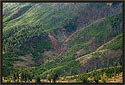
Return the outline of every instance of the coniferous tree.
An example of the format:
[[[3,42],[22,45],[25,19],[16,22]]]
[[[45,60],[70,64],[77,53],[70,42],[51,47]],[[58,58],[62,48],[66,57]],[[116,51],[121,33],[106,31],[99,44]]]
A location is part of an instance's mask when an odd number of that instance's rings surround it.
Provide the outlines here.
[[[13,75],[13,80],[16,81],[17,77],[15,72]]]
[[[94,81],[97,83],[99,83],[99,74],[98,74],[94,76]]]
[[[116,81],[116,69],[113,70],[115,70],[114,73],[114,81]]]
[[[36,80],[36,83],[41,83],[40,78],[41,77],[37,75],[36,78],[35,82]]]
[[[114,81],[116,81],[116,72],[117,66],[117,62],[115,62],[114,65],[115,65],[114,72]]]
[[[87,74],[89,71],[87,67],[86,72]]]
[[[51,79],[52,79],[50,74],[49,75],[48,73],[47,78],[51,83]]]
[[[107,76],[105,72],[104,73],[101,78],[101,81],[104,83],[106,83],[107,79]]]
[[[57,72],[53,72],[55,71],[51,72],[51,73],[47,75],[47,78],[50,82],[52,80],[55,84],[57,79],[58,79],[59,75],[58,76]]]
[[[56,82],[57,78],[58,80],[58,76],[57,72],[52,72],[52,79],[55,84]]]
[[[17,79],[19,79],[19,73],[18,72],[16,73]]]
[[[32,75],[33,74],[29,73],[29,78],[28,78],[31,82],[32,80]]]
[[[83,83],[87,83],[88,81],[88,76],[85,74],[81,75],[80,74],[80,79]]]
[[[21,75],[21,81],[24,81],[24,72],[22,72]]]
[[[24,76],[24,80],[26,83],[27,79],[27,73],[25,71]]]

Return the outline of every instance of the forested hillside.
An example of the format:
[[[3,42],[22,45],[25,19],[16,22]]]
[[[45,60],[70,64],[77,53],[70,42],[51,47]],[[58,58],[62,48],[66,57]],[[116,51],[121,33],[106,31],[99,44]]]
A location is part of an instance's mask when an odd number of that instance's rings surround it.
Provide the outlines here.
[[[32,78],[34,79],[37,77],[44,79],[49,78],[50,72],[54,75],[58,74],[60,78],[66,76],[78,75],[84,73],[88,70],[89,71],[93,71],[97,69],[102,69],[106,67],[118,66],[122,66],[122,36],[123,36],[122,31],[123,27],[122,8],[122,3],[110,3],[110,5],[106,3],[42,3],[3,3],[3,34],[2,41],[3,46],[2,50],[3,62],[3,74],[2,76],[8,79],[16,75],[28,75],[32,74]],[[16,81],[15,77],[13,78],[15,82]],[[27,74],[24,72],[28,72]],[[18,82],[20,81],[18,78]],[[24,77],[25,82],[26,81]]]

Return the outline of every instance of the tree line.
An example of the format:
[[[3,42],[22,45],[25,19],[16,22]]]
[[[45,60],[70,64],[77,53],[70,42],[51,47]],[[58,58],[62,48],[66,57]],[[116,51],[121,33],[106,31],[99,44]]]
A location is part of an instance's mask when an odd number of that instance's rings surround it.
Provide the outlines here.
[[[114,77],[114,81],[116,81],[116,75],[119,75],[122,71],[123,73],[123,70],[121,66],[115,66],[117,67],[112,67],[96,70],[95,70],[91,72],[88,71],[90,70],[86,69],[86,73],[82,74],[78,75],[80,76],[75,76],[74,74],[74,78],[76,79],[76,82],[91,83],[106,83],[108,79],[109,78],[110,78]],[[41,76],[39,75],[34,75],[30,72],[24,71],[20,72],[16,72],[11,75],[7,78],[4,78],[3,76],[3,80],[7,80],[7,83],[15,82],[18,83],[22,82],[25,83],[29,83],[33,82],[33,78],[35,81],[35,83],[42,83],[41,80]],[[51,71],[50,73],[46,75],[46,77],[50,84],[51,83],[56,83],[57,79],[58,80],[60,76],[57,72],[53,71]]]

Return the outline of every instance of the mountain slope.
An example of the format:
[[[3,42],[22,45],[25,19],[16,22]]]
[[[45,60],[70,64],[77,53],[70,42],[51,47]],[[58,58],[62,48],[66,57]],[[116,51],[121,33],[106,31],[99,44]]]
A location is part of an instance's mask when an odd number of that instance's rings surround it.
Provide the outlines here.
[[[107,38],[100,37],[99,38],[96,36],[97,39],[99,40],[99,39],[104,41],[105,38],[105,42],[99,43],[102,45],[99,45],[91,51],[89,53],[85,53],[86,49],[79,54],[79,56],[76,54],[74,53],[78,51],[74,51],[71,54],[64,57],[61,57],[61,56],[55,59],[56,60],[52,62],[56,64],[53,64],[48,66],[52,69],[46,71],[45,71],[46,67],[39,67],[43,69],[38,69],[34,71],[39,72],[40,72],[41,76],[44,76],[49,73],[53,70],[57,72],[61,75],[71,75],[85,72],[87,69],[91,71],[95,69],[107,67],[114,66],[117,62],[117,65],[122,65],[121,62],[122,64],[121,58],[122,60],[122,36],[121,32],[117,34],[115,32],[119,31],[117,29],[114,33],[114,35],[112,31],[112,35],[111,37],[111,32],[106,29],[111,29],[107,21],[107,20],[110,21],[109,19],[112,18],[110,19],[115,18],[113,17],[118,18],[116,16],[120,16],[118,15],[115,16],[114,16],[113,16],[100,21],[100,22],[92,24],[94,25],[98,25],[94,27],[99,27],[100,29],[100,25],[104,24],[104,29],[103,27],[102,32],[99,30],[97,31],[92,27],[91,26],[87,27],[80,31],[82,33],[78,33],[78,35],[85,32],[86,30],[91,29],[89,32],[91,33],[98,34],[103,35],[101,36],[107,35]],[[105,50],[97,50],[99,49],[103,49],[104,44],[107,49]],[[76,38],[75,41],[79,41],[80,43],[80,40],[76,40],[81,38]],[[89,44],[89,46],[96,45],[94,44]],[[80,50],[82,50],[85,48],[81,47],[80,48]],[[44,68],[45,73],[44,71],[42,74],[42,71]],[[94,29],[94,31],[97,33],[94,33],[92,29]],[[88,36],[86,35],[82,36],[84,37]],[[77,47],[79,47],[78,45],[75,49],[76,50]],[[108,36],[109,38],[109,40],[108,41]],[[107,39],[107,43],[106,40],[106,38]],[[72,42],[74,42],[73,39]],[[103,23],[107,23],[105,24]],[[106,32],[104,32],[105,30]],[[104,33],[108,33],[106,34]],[[92,37],[94,37],[93,35]],[[113,37],[113,41],[112,39]],[[110,45],[109,43],[110,41]],[[72,50],[74,50],[73,48]],[[67,51],[69,51],[68,49]],[[68,67],[68,71],[67,69]],[[76,34],[75,35],[76,37]],[[82,42],[83,44],[83,41]],[[75,60],[77,61],[74,61]],[[109,33],[109,35],[108,34]]]
[[[82,65],[82,72],[84,71],[85,73],[86,69],[89,69],[91,71],[95,69],[101,68],[114,66],[117,65],[122,65],[122,36],[121,34],[119,35],[118,36],[114,38],[110,41],[106,43],[100,47],[95,51],[91,53],[84,56],[80,56],[82,57],[76,59],[78,62],[79,60]]]
[[[70,56],[72,59],[73,55],[75,57],[79,57],[80,55],[84,55],[89,53],[97,49],[97,48],[113,38],[114,37],[121,33],[122,31],[122,19],[121,14],[113,16],[103,19],[99,20],[96,22],[92,24],[87,26],[87,27],[75,32],[76,33],[73,33],[65,42],[66,44],[67,45],[61,47],[65,47],[66,46],[67,49],[63,49],[65,50],[63,51],[67,53],[66,57],[67,55],[70,59]],[[119,27],[114,27],[114,25],[118,26]],[[119,23],[118,21],[114,22],[116,21],[114,20],[119,20]],[[62,54],[64,54],[63,52]],[[116,24],[113,24],[114,23]]]
[[[111,6],[109,6],[105,3],[18,3],[16,4],[4,4],[3,7],[3,58],[3,62],[4,76],[8,76],[12,73],[20,70],[20,68],[26,70],[30,68],[34,76],[38,74],[45,78],[47,74],[54,70],[54,71],[58,72],[60,76],[77,74],[85,72],[86,66],[84,64],[91,62],[91,58],[92,57],[91,53],[95,51],[98,56],[98,52],[97,49],[104,44],[121,34],[122,30],[122,3],[115,3]],[[108,56],[116,51],[119,57],[122,54],[121,49],[118,47],[122,47],[122,45],[115,47],[113,43],[113,45],[107,47],[108,51],[106,51]],[[81,56],[86,56],[90,57],[90,61],[85,59],[86,63],[83,63],[84,59],[78,59],[83,57]],[[96,67],[91,66],[87,69],[92,70]],[[107,66],[98,66],[97,64],[97,68],[102,68]],[[116,56],[115,55],[110,58],[115,62],[113,58],[118,56]],[[119,50],[114,51],[114,48],[116,48]],[[110,64],[111,67],[115,65]],[[121,42],[123,40],[117,40]],[[84,67],[85,69],[79,69]],[[94,62],[98,61],[95,59]],[[101,51],[103,50],[99,50],[99,52]]]

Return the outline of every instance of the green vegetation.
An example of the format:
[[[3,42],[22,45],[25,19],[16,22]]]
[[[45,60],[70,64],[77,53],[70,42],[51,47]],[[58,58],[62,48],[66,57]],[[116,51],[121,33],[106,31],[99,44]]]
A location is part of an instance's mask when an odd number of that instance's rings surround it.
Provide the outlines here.
[[[102,83],[106,83],[107,79],[106,73],[104,73],[101,78]]]
[[[63,28],[60,27],[66,27],[66,31],[67,30],[71,29],[68,27],[73,27],[75,23],[73,22],[78,18],[74,18],[74,16],[78,14],[77,9],[85,6],[84,4],[79,6],[76,8],[73,7],[73,4],[67,8],[67,7],[62,8],[60,5],[57,5],[57,7],[51,7],[51,4],[38,4],[30,3],[22,4],[24,3],[20,4],[9,5],[5,5],[4,13],[3,16],[4,16],[3,21],[3,52],[4,50],[7,54],[10,53],[14,52],[13,55],[14,56],[23,56],[27,54],[32,53],[33,57],[33,61],[36,62],[35,65],[36,66],[40,66],[41,63],[38,63],[41,61],[39,61],[41,57],[44,58],[40,55],[44,52],[44,49],[48,50],[52,48],[51,43],[48,37],[48,33],[55,31],[55,32]],[[70,20],[72,24],[72,25],[69,24]],[[7,59],[6,61],[8,62]],[[73,29],[75,29],[74,27]],[[61,12],[58,12],[59,11]],[[65,23],[66,22],[68,23]],[[39,53],[41,54],[38,54]]]
[[[40,78],[40,76],[37,76],[36,79],[36,83],[41,83]]]
[[[73,40],[69,40],[69,42],[68,42],[70,47],[68,52],[67,56],[70,54],[74,54],[81,49],[85,50],[84,53],[84,54],[89,53],[95,50],[96,50],[96,49],[97,48],[113,38],[114,37],[121,33],[122,31],[122,27],[121,25],[122,21],[121,14],[119,14],[117,15],[108,17],[102,20],[99,20],[99,21],[92,24],[82,30],[78,32],[77,31],[77,36],[75,33],[73,37],[72,35],[72,38],[75,37]],[[121,44],[122,46],[122,41],[120,40],[116,42],[109,46],[111,47],[108,48],[113,49],[119,49],[120,45],[122,47]],[[115,22],[119,22],[117,24],[119,27],[119,29],[114,29],[113,24],[112,25],[113,19]],[[116,48],[112,48],[115,47],[115,45],[116,45],[119,44],[119,46],[117,46]],[[114,20],[114,18],[118,19],[119,20]],[[91,49],[94,47],[96,48],[95,49]],[[91,48],[88,47],[92,46],[91,47]]]
[[[47,78],[51,83],[51,79],[52,79],[50,74],[49,75],[48,73]]]
[[[71,80],[74,79],[78,80],[76,82],[91,83],[106,83],[108,78],[111,78],[115,76],[115,75],[119,75],[122,71],[123,73],[123,69],[122,66],[115,66],[117,67],[112,67],[100,69],[92,71],[87,73],[81,74],[78,76],[71,77],[70,81]],[[5,79],[8,83],[11,82],[19,82],[17,83],[22,82],[32,82],[33,77],[31,73],[25,70],[21,69],[20,68],[20,72],[17,72],[15,73],[11,76],[4,78],[4,81]],[[58,80],[60,76],[57,72],[53,71],[52,71],[47,75],[46,76],[49,81],[49,82],[53,83],[54,82],[55,84],[57,79]],[[35,82],[37,83],[41,83],[41,79],[42,79],[39,75],[35,75]],[[51,82],[52,80],[53,82]]]
[[[123,58],[122,53],[122,48],[121,50],[122,46],[122,43],[118,43],[114,45],[113,44],[118,41],[118,42],[122,42],[122,34],[120,34],[118,35],[108,42],[101,46],[93,52],[86,55],[85,56],[81,56],[81,58],[77,60],[81,62],[81,64],[84,69],[83,71],[84,71],[85,73],[86,69],[92,70],[93,68],[93,70],[106,67],[117,66],[115,65],[120,66],[122,66],[122,61],[123,63],[122,58]],[[118,46],[118,49],[111,49],[113,48],[117,48]],[[82,64],[83,63],[86,62],[88,63]]]
[[[3,57],[3,69],[2,73],[3,71],[3,76],[5,76],[5,77],[16,71],[17,71],[19,70],[13,67],[13,62],[16,61],[23,61],[23,60],[16,57],[13,57],[13,53],[11,54],[7,53],[9,54],[4,54]]]
[[[58,78],[58,74],[55,72],[51,72],[51,73],[47,75],[47,79],[51,82],[52,79],[55,84],[56,82],[56,81]]]
[[[82,75],[80,75],[80,80],[84,83],[88,83],[88,75],[84,74]]]
[[[97,76],[94,76],[94,79],[95,83],[99,83],[100,76],[99,75],[95,75]]]
[[[101,49],[106,49],[115,50],[122,49],[122,44],[123,46],[122,41],[123,43],[122,34],[118,35],[116,38],[116,40],[115,40],[111,43],[103,46],[105,47],[103,48]]]
[[[122,72],[121,67],[117,67],[105,69],[101,69],[101,71],[95,71],[96,69],[114,66],[120,66],[123,64],[122,59],[122,19],[122,15],[121,11],[115,11],[122,5],[118,4],[113,4],[112,7],[106,6],[106,3],[59,3],[15,3],[10,4],[3,4],[3,33],[2,42],[3,46],[2,48],[3,52],[2,55],[3,63],[2,72],[5,82],[28,83],[34,82],[39,83],[44,82],[44,80],[48,81],[52,83],[56,83],[60,78],[60,77],[73,76],[70,80],[77,79],[78,82],[89,83],[93,82],[100,83],[100,79],[103,82],[107,82],[107,77],[110,78]],[[80,75],[78,78],[73,75]],[[85,73],[81,75],[81,73]]]
[[[103,55],[103,54],[99,52],[96,52],[92,54],[93,56],[98,57]]]
[[[69,75],[74,75],[79,73],[78,69],[80,68],[80,63],[74,60],[72,60],[72,61],[64,63],[61,64],[55,67],[48,70],[49,69],[38,69],[43,67],[40,67],[36,70],[32,71],[35,73],[39,74],[39,71],[41,73],[41,77],[44,78],[46,78],[46,75],[50,73],[52,71],[57,72],[60,76]]]
[[[78,80],[78,83],[80,81],[88,83],[86,82],[89,82],[102,83],[106,83],[107,79],[108,78],[109,78],[113,77],[115,72],[117,72],[115,73],[119,75],[122,71],[122,67],[121,66],[119,67],[113,67],[96,70],[88,73],[81,74],[78,78],[77,76]],[[91,79],[88,79],[89,78]],[[99,81],[100,79],[100,82]]]

